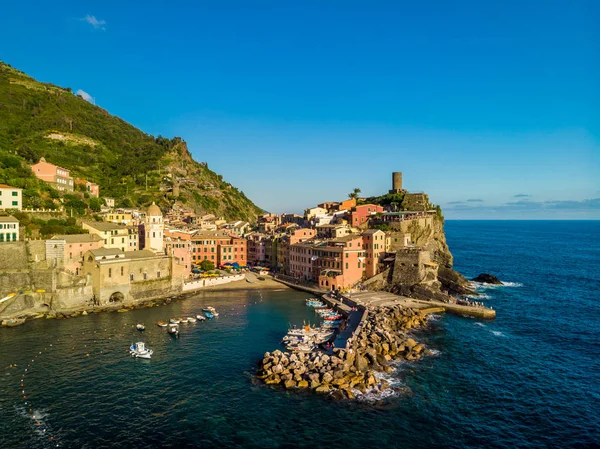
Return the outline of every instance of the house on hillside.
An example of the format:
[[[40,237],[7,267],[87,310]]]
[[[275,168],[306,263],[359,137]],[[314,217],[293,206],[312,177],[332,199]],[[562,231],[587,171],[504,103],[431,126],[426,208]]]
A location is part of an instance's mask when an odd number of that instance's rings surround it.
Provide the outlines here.
[[[22,190],[21,188],[9,186],[4,184],[0,184],[0,209],[15,209],[22,210]]]
[[[31,167],[33,172],[37,178],[50,184],[58,190],[72,192],[74,189],[74,180],[70,175],[70,171],[66,169],[47,162],[43,156],[39,162],[35,164]]]
[[[12,216],[0,216],[0,243],[5,242],[18,241],[20,237],[19,232],[19,220]]]
[[[75,179],[75,184],[85,186],[85,190],[89,193],[90,196],[98,198],[99,196],[99,185],[90,181],[88,181],[84,179]]]

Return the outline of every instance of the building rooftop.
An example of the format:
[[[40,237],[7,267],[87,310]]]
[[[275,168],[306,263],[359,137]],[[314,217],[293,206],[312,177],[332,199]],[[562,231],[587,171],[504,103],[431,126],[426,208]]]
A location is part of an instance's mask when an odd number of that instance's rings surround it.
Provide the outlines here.
[[[84,221],[83,223],[97,230],[102,231],[110,231],[117,230],[126,229],[126,226],[110,222],[94,222]]]
[[[101,248],[97,249],[91,250],[89,252],[95,257],[111,256],[115,256],[124,254],[124,252],[119,249],[111,248]]]
[[[378,229],[369,229],[361,233],[364,235],[372,235],[378,232],[384,232]]]
[[[138,251],[128,251],[123,254],[125,254],[125,258],[130,259],[134,259],[153,258],[158,256],[162,256],[165,257],[165,255],[163,254],[156,254],[155,252],[148,250],[142,250]]]
[[[22,190],[22,189],[17,187],[11,186],[4,184],[0,184],[0,188],[4,189],[8,188],[13,189]]]
[[[19,220],[16,218],[12,216],[0,216],[0,222],[7,223],[19,223]]]
[[[73,243],[86,243],[97,242],[102,240],[102,238],[96,234],[73,234],[71,235],[56,235],[51,238],[53,240],[64,240],[68,243],[72,244]]]

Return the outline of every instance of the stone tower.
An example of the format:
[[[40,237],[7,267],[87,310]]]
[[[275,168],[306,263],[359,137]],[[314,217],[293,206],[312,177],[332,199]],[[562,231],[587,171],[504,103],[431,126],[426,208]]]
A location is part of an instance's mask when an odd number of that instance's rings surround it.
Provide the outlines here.
[[[151,206],[148,207],[145,222],[145,248],[161,254],[164,250],[164,241],[163,243],[164,229],[163,216],[159,207],[153,202]]]
[[[392,188],[389,193],[397,193],[402,192],[403,188],[402,187],[402,172],[393,172],[392,175]]]

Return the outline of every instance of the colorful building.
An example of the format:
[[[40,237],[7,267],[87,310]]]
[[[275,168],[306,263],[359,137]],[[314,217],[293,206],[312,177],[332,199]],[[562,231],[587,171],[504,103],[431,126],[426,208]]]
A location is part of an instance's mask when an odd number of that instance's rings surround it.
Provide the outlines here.
[[[83,186],[90,196],[98,198],[99,196],[99,185],[95,183],[88,181],[84,179],[77,179],[76,177],[75,181],[75,185],[78,185]]]
[[[145,240],[145,245],[143,249],[148,249],[158,253],[164,253],[164,244],[163,240],[164,232],[164,225],[162,212],[158,206],[153,202],[147,209],[144,226]]]
[[[130,242],[132,238],[132,229],[123,225],[105,222],[84,222],[82,224],[82,228],[88,230],[90,234],[97,234],[103,241],[103,247],[109,249],[118,249],[122,251],[128,251],[130,248]]]
[[[80,276],[83,263],[83,255],[90,250],[95,250],[103,247],[104,243],[103,239],[98,234],[74,234],[72,235],[57,235],[46,241],[46,249],[47,259],[51,266],[62,268]]]
[[[386,252],[386,234],[382,230],[371,229],[362,233],[363,241],[363,248],[366,254],[366,267],[365,272],[367,279],[375,275],[379,272],[379,263]]]
[[[166,254],[172,257],[175,264],[180,265],[186,278],[187,278],[191,275],[192,265],[192,244],[191,240],[174,237],[165,237],[165,246]]]
[[[0,209],[6,210],[7,209],[15,209],[22,210],[22,190],[21,188],[9,186],[5,184],[0,184]]]
[[[33,172],[37,178],[51,184],[56,189],[62,191],[67,191],[72,192],[74,189],[74,180],[70,175],[70,171],[66,169],[47,162],[43,156],[39,162],[35,164],[31,167]]]
[[[350,222],[352,226],[357,227],[363,225],[369,221],[370,217],[378,213],[383,213],[384,211],[383,207],[378,205],[372,204],[363,205],[357,206],[351,211],[350,216]]]
[[[220,231],[198,231],[192,237],[192,261],[197,264],[204,260],[208,260],[212,262],[217,266],[225,266],[225,264],[233,264],[237,262],[241,267],[247,265],[247,243],[245,239],[234,235],[230,235]]]
[[[19,220],[12,216],[0,216],[0,243],[4,242],[19,241],[20,237],[19,226]]]

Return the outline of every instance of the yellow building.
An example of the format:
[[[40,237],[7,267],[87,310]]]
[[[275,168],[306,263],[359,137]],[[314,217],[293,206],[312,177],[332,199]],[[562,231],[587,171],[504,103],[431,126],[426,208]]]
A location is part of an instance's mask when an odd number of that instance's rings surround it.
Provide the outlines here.
[[[131,232],[129,228],[123,225],[105,222],[82,222],[82,228],[88,230],[90,234],[95,234],[101,237],[104,242],[104,248],[111,249],[118,249],[122,251],[130,250],[130,238]],[[136,240],[137,238],[137,232],[136,234]]]

